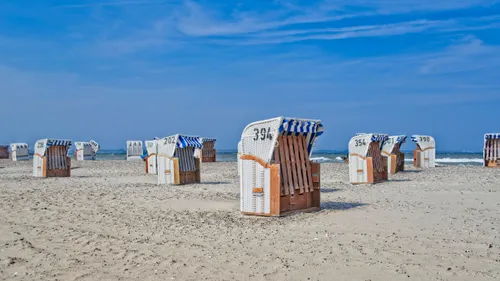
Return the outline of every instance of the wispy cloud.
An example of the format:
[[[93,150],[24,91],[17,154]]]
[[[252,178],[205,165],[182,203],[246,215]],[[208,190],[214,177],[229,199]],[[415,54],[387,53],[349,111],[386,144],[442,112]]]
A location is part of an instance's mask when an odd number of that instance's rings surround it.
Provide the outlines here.
[[[177,10],[174,17],[166,21],[158,21],[157,26],[173,25],[176,30],[187,38],[208,39],[207,43],[245,45],[289,43],[310,40],[333,40],[362,37],[390,36],[426,32],[452,32],[493,28],[500,28],[500,19],[497,15],[484,17],[456,18],[441,20],[428,20],[424,18],[398,22],[391,20],[387,23],[382,23],[387,15],[413,12],[412,16],[422,16],[414,11],[433,11],[461,9],[473,6],[484,6],[496,4],[498,0],[468,1],[441,1],[437,3],[428,0],[416,1],[375,1],[355,0],[351,1],[322,2],[321,5],[302,6],[302,10],[295,5],[283,4],[274,12],[260,14],[249,11],[236,10],[230,17],[223,16],[208,7],[203,6],[193,1],[185,1],[182,9]],[[369,24],[356,25],[346,24],[347,20],[357,18],[359,22],[365,22]]]
[[[340,20],[367,15],[369,13],[361,13],[345,14],[347,13],[332,14],[330,10],[317,10],[306,7],[299,13],[287,7],[283,7],[275,12],[263,15],[250,12],[235,12],[232,18],[224,20],[218,18],[218,14],[207,7],[202,6],[195,2],[190,1],[186,1],[183,8],[177,11],[176,16],[177,21],[176,26],[181,33],[191,36],[216,36],[235,35],[252,33],[294,25],[339,21]]]
[[[362,26],[354,26],[339,28],[311,29],[264,33],[254,36],[247,36],[237,44],[247,45],[264,44],[275,44],[288,43],[312,40],[335,40],[352,38],[390,36],[417,33],[434,29],[445,26],[450,26],[453,21],[434,21],[420,20],[418,21],[404,22],[393,24],[370,25]],[[223,42],[228,43],[228,40],[224,41],[213,41],[216,42]]]
[[[124,1],[102,2],[97,2],[85,4],[81,4],[59,5],[52,7],[54,8],[64,8],[68,9],[77,8],[90,8],[94,7],[115,6],[124,6],[139,5],[156,4],[167,3],[178,2],[176,1],[160,1],[162,0],[154,1],[155,0],[150,1],[144,0],[146,1]]]
[[[462,22],[462,19],[439,20],[419,20],[386,24],[369,25],[351,26],[335,28],[309,28],[262,32],[245,35],[235,36],[222,36],[211,37],[210,43],[230,45],[253,45],[289,43],[314,40],[336,40],[352,38],[371,37],[378,37],[402,35],[416,33],[445,33],[449,32],[478,30],[485,29],[500,28],[500,21],[496,18],[490,18],[495,22],[489,22],[481,18],[476,19],[467,19],[467,22]]]
[[[462,38],[442,52],[437,53],[432,56],[421,60],[423,65],[419,68],[420,73],[425,74],[444,74],[455,73],[478,70],[481,69],[494,69],[500,67],[500,58],[498,54],[500,51],[500,47],[485,45],[483,41],[473,36],[467,36]]]

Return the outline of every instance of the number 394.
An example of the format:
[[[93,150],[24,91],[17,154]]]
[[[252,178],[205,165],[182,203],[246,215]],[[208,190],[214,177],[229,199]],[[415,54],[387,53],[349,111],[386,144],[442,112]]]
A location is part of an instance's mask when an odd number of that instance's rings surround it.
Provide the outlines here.
[[[253,140],[256,141],[260,140],[263,141],[267,139],[272,140],[272,135],[270,131],[270,127],[266,128],[262,128],[261,129],[257,128],[254,129],[255,136],[254,134]]]

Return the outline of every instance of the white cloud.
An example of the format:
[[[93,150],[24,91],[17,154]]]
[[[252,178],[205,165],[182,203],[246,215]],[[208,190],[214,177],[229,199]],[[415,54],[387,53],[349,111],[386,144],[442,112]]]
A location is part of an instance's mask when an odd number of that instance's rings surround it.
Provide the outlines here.
[[[188,36],[224,36],[245,35],[274,30],[285,27],[291,27],[302,24],[319,23],[332,23],[351,18],[360,18],[364,17],[397,14],[425,12],[460,9],[476,6],[485,6],[498,3],[498,0],[461,1],[449,0],[436,1],[422,0],[390,1],[355,0],[351,1],[325,1],[305,6],[299,6],[288,3],[282,4],[272,12],[265,14],[248,11],[241,11],[237,10],[228,17],[224,17],[215,10],[192,1],[186,1],[184,7],[176,12],[177,21],[176,28],[182,33]],[[306,28],[302,30],[306,34]]]
[[[438,74],[455,73],[485,69],[495,69],[500,67],[500,47],[485,45],[483,41],[473,36],[466,36],[457,41],[456,44],[449,47],[444,51],[440,52],[422,60],[422,65],[420,68],[420,73],[425,74]]]
[[[186,1],[183,9],[179,10],[176,15],[177,21],[176,26],[179,31],[188,36],[219,36],[245,34],[263,31],[297,24],[316,23],[336,21],[363,15],[366,13],[352,14],[348,14],[328,15],[328,11],[311,10],[305,7],[298,15],[295,11],[291,16],[289,10],[283,9],[263,16],[260,14],[255,14],[251,12],[236,12],[232,18],[224,20],[219,18],[218,13],[191,1]]]
[[[140,5],[153,4],[168,3],[173,1],[160,1],[162,0],[154,1],[148,1],[144,0],[142,1],[123,1],[101,2],[97,2],[85,4],[80,4],[58,5],[53,7],[56,8],[63,8],[68,9],[85,8],[101,7],[110,6],[121,6]]]

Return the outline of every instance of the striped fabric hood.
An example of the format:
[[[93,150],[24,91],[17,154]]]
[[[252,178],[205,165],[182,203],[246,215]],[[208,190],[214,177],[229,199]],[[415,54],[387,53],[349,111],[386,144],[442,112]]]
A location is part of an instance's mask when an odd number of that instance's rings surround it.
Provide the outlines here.
[[[316,137],[322,135],[324,131],[323,126],[320,121],[309,121],[299,120],[292,118],[284,118],[279,130],[280,133],[309,133],[316,134]]]
[[[190,136],[180,135],[178,136],[177,145],[176,143],[177,148],[184,148],[189,147],[198,148],[202,148],[203,146],[200,137],[194,136]]]
[[[371,138],[371,141],[374,142],[382,142],[382,143],[388,140],[388,135],[384,134],[373,134]]]
[[[488,133],[486,134],[485,135],[485,139],[500,139],[500,133]]]
[[[51,146],[61,146],[70,147],[72,145],[72,141],[70,140],[65,140],[51,139],[47,139],[47,148]]]
[[[396,142],[397,143],[398,143],[402,144],[406,142],[407,136],[403,135],[399,136],[398,135]]]

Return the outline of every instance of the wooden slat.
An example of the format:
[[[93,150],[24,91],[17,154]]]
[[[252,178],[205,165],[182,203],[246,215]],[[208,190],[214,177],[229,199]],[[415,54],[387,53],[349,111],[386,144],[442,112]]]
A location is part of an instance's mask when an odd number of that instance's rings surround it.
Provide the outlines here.
[[[306,157],[307,151],[308,150],[304,150],[303,141],[304,138],[305,140],[305,136],[300,136],[298,139],[299,155],[300,153],[301,161],[301,169],[303,176],[303,183],[305,192],[309,192],[310,191],[310,187],[312,192],[312,187],[313,186],[309,187],[308,175],[307,173],[306,162],[308,162],[308,158]]]
[[[299,189],[298,178],[296,167],[295,159],[295,154],[293,144],[293,137],[291,136],[287,136],[288,149],[290,153],[290,157],[289,157],[293,180],[293,188],[295,189]]]
[[[63,147],[61,146],[59,146],[59,150],[58,157],[60,161],[60,167],[59,165],[58,169],[64,169],[65,164],[65,160],[66,156],[64,154],[65,151]]]
[[[289,190],[290,188],[288,180],[289,179],[288,175],[289,171],[287,168],[287,163],[285,153],[285,144],[283,136],[279,136],[278,138],[279,146],[277,150],[279,149],[280,161],[281,184],[283,187],[283,191],[280,195],[289,195]]]
[[[283,136],[283,145],[284,143],[283,149],[285,153],[285,163],[287,171],[287,177],[289,192],[290,195],[294,195],[294,190],[292,172],[292,165],[291,165],[289,149],[288,138],[285,136]]]
[[[274,149],[274,164],[277,164],[278,166],[279,167],[281,163],[279,152],[279,147]],[[283,195],[285,194],[285,191],[286,189],[284,184],[283,181],[281,181],[280,186],[280,194]],[[280,169],[280,174],[281,178],[283,177],[281,174],[282,173],[282,169]],[[278,141],[279,143],[279,139],[278,137]]]
[[[298,177],[298,181],[299,189],[301,194],[304,193],[304,183],[302,173],[301,162],[300,151],[298,143],[298,136],[293,136],[294,149],[295,155],[295,164]]]
[[[270,168],[270,176],[271,180],[270,185],[270,214],[276,216],[280,214],[280,208],[281,194],[279,191],[279,172],[278,170],[280,169],[279,165],[272,165]]]
[[[311,165],[309,157],[308,149],[305,135],[302,139],[301,137],[302,147],[304,152],[306,169],[307,179],[307,184],[309,188],[310,191],[313,191],[313,187],[312,172]]]
[[[178,158],[174,158],[173,161],[173,165],[174,181],[173,179],[174,184],[179,184],[181,183],[180,176],[179,165]],[[168,161],[169,161],[169,159],[165,160]]]

